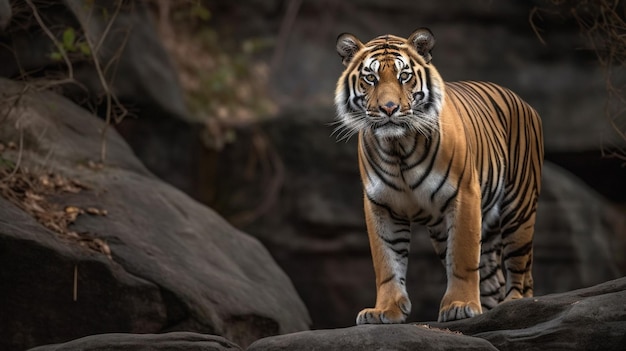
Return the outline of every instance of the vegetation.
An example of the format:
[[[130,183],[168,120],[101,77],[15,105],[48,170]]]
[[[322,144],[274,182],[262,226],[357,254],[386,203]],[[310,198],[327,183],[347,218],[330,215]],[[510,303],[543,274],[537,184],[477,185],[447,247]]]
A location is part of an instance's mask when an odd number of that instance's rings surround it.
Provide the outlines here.
[[[276,108],[267,91],[269,68],[266,63],[253,60],[253,55],[273,42],[261,39],[251,39],[238,43],[219,35],[210,24],[213,14],[200,0],[173,2],[166,0],[155,0],[159,31],[165,45],[177,67],[190,111],[195,118],[206,125],[205,142],[210,146],[219,149],[225,144],[234,140],[233,126],[251,121],[272,113]]]

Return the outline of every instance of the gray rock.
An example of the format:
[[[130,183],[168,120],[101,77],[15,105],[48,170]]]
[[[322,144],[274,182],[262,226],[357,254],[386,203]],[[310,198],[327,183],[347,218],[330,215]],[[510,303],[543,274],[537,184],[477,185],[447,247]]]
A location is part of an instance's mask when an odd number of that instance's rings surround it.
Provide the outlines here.
[[[447,328],[487,340],[500,351],[549,350],[623,350],[626,343],[626,278],[621,278],[588,288],[562,293],[533,298],[522,299],[502,304],[487,313],[470,319],[446,323],[431,323],[430,326],[438,328]]]
[[[48,27],[59,31],[55,32],[60,38],[64,29],[73,28],[79,33],[84,32],[92,41],[96,45],[101,42],[99,49],[95,54],[106,73],[111,92],[121,101],[146,118],[170,118],[188,120],[189,116],[176,72],[161,42],[148,9],[142,1],[132,1],[124,5],[117,11],[115,2],[98,0],[87,3],[81,0],[65,0],[49,6],[43,6],[35,1],[40,15]],[[0,48],[0,61],[4,63],[0,69],[0,76],[11,78],[18,77],[24,72],[44,72],[59,75],[67,74],[65,65],[51,58],[51,53],[58,51],[52,42],[34,21],[31,9],[22,2],[15,2],[14,6],[19,7],[20,16],[32,19],[32,26],[9,26],[5,28],[5,35],[1,40],[3,44]],[[91,58],[74,55],[71,59],[74,72],[74,79],[80,84],[68,84],[63,86],[65,95],[82,102],[87,98],[94,104],[103,96],[104,90]],[[11,15],[10,6],[7,13],[3,0],[0,4],[0,28],[4,23],[5,17]],[[101,40],[106,30],[108,30],[106,38]]]
[[[87,335],[115,332],[150,333],[184,330],[221,335],[244,347],[260,337],[309,329],[310,320],[307,311],[288,278],[259,241],[235,229],[213,211],[151,175],[134,156],[122,139],[110,128],[106,135],[107,159],[103,168],[88,162],[100,156],[102,122],[67,100],[54,94],[37,91],[3,79],[0,84],[4,102],[0,138],[2,143],[15,142],[18,150],[5,150],[2,155],[3,162],[20,160],[21,168],[37,176],[53,173],[62,175],[85,186],[78,192],[59,191],[45,198],[63,211],[68,206],[83,209],[94,208],[108,211],[106,216],[80,214],[68,228],[78,236],[59,235],[36,222],[32,217],[4,199],[0,199],[0,307],[0,349],[22,349],[42,344],[62,342]],[[110,250],[111,258],[87,248],[83,244],[94,243],[93,239],[101,240]],[[73,295],[76,276],[76,301]]]
[[[308,331],[291,334],[265,338],[257,341],[248,347],[247,351],[312,350],[336,351],[367,350],[391,350],[395,351],[408,350],[498,350],[489,343],[479,338],[469,337],[461,334],[439,329],[432,329],[415,325],[364,325],[354,327],[330,330],[322,330]]]
[[[123,7],[115,18],[110,17],[115,13],[117,4],[106,0],[94,1],[91,6],[86,6],[84,0],[64,0],[65,4],[78,21],[85,32],[94,42],[100,41],[112,19],[113,22],[98,54],[101,63],[116,60],[116,75],[112,82],[113,93],[121,100],[140,108],[143,116],[152,119],[156,116],[188,120],[192,117],[188,113],[177,74],[159,37],[151,15],[144,2],[132,1],[132,6]],[[104,93],[101,83],[94,69],[88,66],[82,66],[81,70],[77,71],[77,79],[86,86],[96,97]]]
[[[240,347],[220,336],[208,335],[186,332],[173,332],[161,334],[105,334],[89,336],[60,344],[40,346],[31,349],[28,351],[73,351],[77,350],[86,351],[98,351],[102,350],[113,351],[207,351],[212,351],[241,350]]]

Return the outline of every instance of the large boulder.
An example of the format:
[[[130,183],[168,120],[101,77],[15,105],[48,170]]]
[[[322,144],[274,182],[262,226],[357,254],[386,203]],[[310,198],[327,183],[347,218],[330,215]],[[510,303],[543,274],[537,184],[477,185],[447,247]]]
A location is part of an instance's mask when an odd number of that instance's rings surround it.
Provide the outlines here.
[[[88,335],[114,332],[153,333],[184,330],[221,335],[244,347],[260,337],[309,329],[310,320],[307,311],[288,278],[259,241],[234,228],[213,211],[155,177],[145,169],[113,129],[64,98],[51,93],[37,91],[36,87],[16,83],[2,79],[0,83],[3,99],[0,133],[1,152],[0,245],[0,349],[23,349],[37,345],[62,342]],[[106,146],[106,159],[103,164],[97,161]]]
[[[591,287],[568,292],[518,300],[502,304],[488,313],[469,319],[445,323],[430,323],[431,327],[448,329],[487,340],[501,351],[517,351],[542,349],[595,350],[623,350],[626,343],[626,277],[614,280]]]
[[[277,118],[246,129],[238,129],[238,142],[218,155],[214,161],[217,174],[214,187],[218,192],[214,200],[215,208],[234,223],[260,239],[290,276],[310,311],[316,328],[326,328],[353,325],[359,310],[375,303],[374,275],[362,207],[362,193],[357,163],[355,138],[346,142],[336,142],[326,121],[335,113],[330,106],[326,108],[290,110]],[[534,252],[535,294],[540,295],[585,287],[618,277],[617,259],[626,249],[626,244],[622,235],[626,229],[626,218],[586,185],[559,167],[546,161],[537,219]],[[424,228],[418,227],[414,230],[407,277],[408,290],[413,302],[413,312],[408,320],[428,320],[435,317],[446,286],[445,270],[436,256]]]

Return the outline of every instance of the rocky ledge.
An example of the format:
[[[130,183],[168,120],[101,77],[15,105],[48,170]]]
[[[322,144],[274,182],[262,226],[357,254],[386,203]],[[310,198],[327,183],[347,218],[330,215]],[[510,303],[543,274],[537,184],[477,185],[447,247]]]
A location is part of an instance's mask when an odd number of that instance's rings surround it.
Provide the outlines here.
[[[626,344],[626,278],[621,278],[588,288],[568,292],[518,300],[503,304],[488,312],[473,318],[454,322],[405,325],[373,326],[360,326],[341,329],[307,331],[261,339],[251,345],[247,350],[254,351],[279,350],[498,350],[623,350]]]
[[[341,351],[360,350],[526,350],[623,350],[626,343],[626,277],[591,287],[569,292],[519,300],[503,304],[481,316],[455,322],[390,325],[371,325],[334,329],[305,331],[263,338],[250,345],[247,351],[310,350]],[[92,336],[62,344],[38,347],[31,351],[102,350],[242,350],[238,346],[221,337],[190,333],[170,333],[158,335],[112,334]]]

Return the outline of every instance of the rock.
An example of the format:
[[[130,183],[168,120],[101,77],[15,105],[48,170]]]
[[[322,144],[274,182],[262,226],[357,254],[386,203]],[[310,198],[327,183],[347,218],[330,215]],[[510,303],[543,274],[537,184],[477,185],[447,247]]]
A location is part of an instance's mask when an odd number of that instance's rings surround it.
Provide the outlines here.
[[[61,344],[38,346],[28,351],[72,351],[76,350],[89,351],[105,350],[110,351],[156,351],[160,350],[175,351],[210,351],[241,350],[240,347],[220,336],[208,335],[186,332],[173,332],[161,334],[105,334],[89,336]]]
[[[117,9],[118,3],[100,0],[87,3],[81,0],[65,0],[49,6],[43,6],[36,2],[40,16],[48,27],[55,29],[62,28],[54,34],[61,38],[64,30],[72,28],[81,36],[83,31],[95,45],[101,42],[99,50],[95,54],[106,73],[111,92],[127,106],[132,106],[134,113],[150,119],[169,118],[188,120],[189,117],[177,75],[159,38],[149,11],[142,1],[131,1]],[[0,48],[0,61],[4,63],[0,69],[0,76],[10,78],[18,77],[24,72],[41,72],[67,74],[65,65],[51,57],[51,53],[58,51],[45,33],[34,20],[31,8],[22,2],[15,2],[16,11],[33,20],[32,24],[7,26],[0,41],[4,44]],[[78,84],[64,84],[64,94],[76,101],[88,100],[100,103],[104,90],[91,58],[78,55],[70,55],[75,78]],[[3,8],[4,0],[0,4],[0,26],[8,13]],[[106,30],[106,39],[101,39]]]
[[[117,332],[132,333],[157,333],[182,330],[220,335],[244,347],[260,337],[309,329],[310,320],[307,311],[288,278],[259,241],[235,229],[213,211],[150,174],[114,130],[109,128],[105,136],[107,156],[104,166],[96,162],[101,152],[103,123],[64,98],[1,79],[3,121],[0,130],[2,170],[12,164],[20,164],[20,171],[14,174],[3,172],[0,205],[0,331],[0,349],[23,349],[37,345],[63,342],[88,335]],[[10,179],[23,179],[21,187],[11,195],[24,200],[20,208],[7,200],[7,185]]]
[[[122,6],[121,10],[113,20],[112,24],[99,52],[101,62],[109,62],[116,59],[115,55],[119,55],[116,65],[116,76],[112,83],[113,93],[121,100],[141,111],[141,115],[151,119],[160,118],[172,118],[189,121],[191,117],[188,113],[177,73],[172,64],[157,32],[152,17],[145,3],[132,0],[132,6],[126,7]],[[76,18],[85,32],[95,42],[101,39],[111,20],[110,15],[115,13],[117,4],[106,0],[93,1],[91,6],[86,6],[83,0],[63,0],[66,6]],[[88,87],[96,97],[104,93],[102,86],[93,68],[84,67],[84,69],[77,72],[77,79]],[[120,48],[124,48],[119,54]]]
[[[61,41],[66,30],[74,30],[77,43],[86,44],[84,32],[95,43],[102,43],[96,55],[101,65],[106,68],[105,73],[110,90],[131,114],[124,119],[124,125],[118,129],[125,137],[145,166],[159,175],[161,179],[192,195],[199,187],[193,175],[197,174],[195,155],[202,144],[198,135],[203,123],[189,113],[177,72],[163,44],[149,6],[145,2],[136,0],[121,2],[102,0],[86,2],[82,0],[64,0],[48,4],[34,1],[42,20]],[[18,20],[10,23],[0,34],[0,77],[20,79],[24,71],[35,77],[44,76],[62,80],[69,75],[65,63],[51,57],[51,53],[59,51],[36,21],[31,9],[24,1],[12,1],[13,13],[19,13]],[[103,116],[106,110],[103,87],[93,61],[93,55],[82,55],[73,51],[68,56],[72,64],[74,83],[60,85],[63,95],[90,109],[98,105],[98,110]],[[11,7],[4,8],[5,1],[0,1],[0,28],[6,17],[11,15]],[[101,37],[106,30],[107,36],[102,42]],[[171,143],[161,142],[166,137]]]
[[[212,206],[234,223],[261,240],[291,278],[310,311],[316,329],[353,326],[357,312],[375,303],[374,276],[363,216],[361,183],[358,173],[355,138],[347,142],[337,142],[329,135],[333,128],[326,123],[334,111],[329,107],[324,109],[292,109],[277,118],[237,132],[238,143],[217,155],[214,166],[217,170],[214,187],[218,192]],[[626,229],[626,219],[600,196],[567,172],[546,161],[543,186],[536,226],[534,272],[536,295],[542,295],[589,286],[621,276],[615,264],[626,249],[626,243],[621,235]],[[425,230],[419,226],[414,232],[408,268],[407,285],[414,306],[409,321],[430,320],[436,317],[446,284],[445,271],[434,252]],[[267,147],[259,150],[252,141],[263,137]]]
[[[622,278],[585,289],[533,298],[522,299],[502,304],[490,311],[475,317],[454,322],[411,325],[368,325],[330,330],[307,331],[261,339],[249,346],[249,351],[282,350],[454,350],[460,349],[514,351],[535,350],[622,350],[626,342],[626,278]]]
[[[354,327],[329,330],[319,330],[302,332],[261,339],[249,346],[248,351],[311,350],[339,351],[364,350],[423,350],[427,351],[434,350],[498,350],[483,339],[469,337],[461,334],[443,330],[433,329],[415,325],[364,325]]]
[[[626,278],[621,278],[591,287],[569,292],[532,298],[522,299],[502,304],[488,312],[470,319],[445,323],[430,323],[430,327],[449,329],[485,339],[501,351],[513,350],[518,351],[543,349],[548,350],[623,350],[626,343]]]

